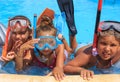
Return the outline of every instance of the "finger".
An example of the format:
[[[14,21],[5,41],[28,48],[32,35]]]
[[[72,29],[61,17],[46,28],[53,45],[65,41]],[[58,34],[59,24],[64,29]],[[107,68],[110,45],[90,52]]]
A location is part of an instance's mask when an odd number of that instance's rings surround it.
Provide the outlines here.
[[[61,73],[59,76],[59,80],[63,80],[65,76],[64,73]]]
[[[88,71],[86,74],[87,81],[88,80],[90,80],[91,76],[91,72]]]
[[[30,49],[34,49],[34,46],[30,45],[28,45],[29,50]]]
[[[18,43],[17,41],[16,48],[19,48],[23,43],[24,42],[20,41]]]
[[[86,72],[87,71],[83,72],[83,79],[86,80],[86,76],[87,76]]]
[[[92,70],[91,72],[90,75],[91,73],[91,78],[93,78],[94,74],[94,72]]]
[[[18,42],[17,40],[13,46],[12,50],[15,50],[20,47],[23,43],[22,41],[18,40]]]
[[[26,45],[26,47],[24,44],[24,47],[21,47],[25,50],[34,49],[34,46],[30,45]]]
[[[34,46],[35,43],[38,43],[39,39],[34,39],[30,40],[23,44],[26,45],[30,45]]]
[[[58,76],[56,72],[55,74],[53,74],[56,80],[58,81],[58,79],[59,81]]]
[[[83,79],[83,73],[84,72],[80,71],[80,75]]]
[[[9,61],[9,59],[7,59],[7,58],[2,56],[1,58],[6,61]]]
[[[16,55],[14,51],[9,51],[11,52],[7,53],[7,56],[15,56]]]

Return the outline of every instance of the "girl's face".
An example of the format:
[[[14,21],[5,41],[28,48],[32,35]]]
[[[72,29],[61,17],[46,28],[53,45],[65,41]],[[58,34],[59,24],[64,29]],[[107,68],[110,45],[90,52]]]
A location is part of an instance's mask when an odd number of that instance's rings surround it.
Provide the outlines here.
[[[28,32],[28,28],[24,28],[19,26],[21,25],[17,24],[15,28],[11,30],[11,35],[13,42],[20,41],[24,42],[23,43],[27,41],[29,36],[30,36],[30,33]]]
[[[46,47],[44,50],[40,50],[40,54],[41,53],[45,56],[50,56],[50,54],[54,51]],[[43,36],[54,36],[52,31],[50,32],[41,32],[37,35],[38,37]]]
[[[119,41],[117,41],[113,35],[109,35],[109,36],[100,37],[98,41],[98,43],[97,50],[100,57],[104,60],[108,60],[116,56],[117,53],[119,49],[120,44],[119,46]]]

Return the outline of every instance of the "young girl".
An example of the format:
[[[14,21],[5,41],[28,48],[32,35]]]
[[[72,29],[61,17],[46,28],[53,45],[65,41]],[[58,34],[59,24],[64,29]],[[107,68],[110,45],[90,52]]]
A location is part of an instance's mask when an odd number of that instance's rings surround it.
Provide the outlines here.
[[[44,16],[42,20],[40,25],[37,28],[37,32],[36,32],[38,43],[37,41],[34,45],[33,40],[29,41],[25,44],[21,46],[20,53],[22,49],[23,51],[23,49],[26,50],[30,48],[34,48],[34,54],[33,63],[32,61],[31,66],[39,66],[40,68],[44,68],[46,67],[52,70],[52,73],[56,79],[56,80],[60,80],[63,79],[64,75],[63,71],[63,67],[65,58],[64,53],[64,48],[63,44],[61,44],[60,40],[59,42],[56,36],[57,32],[57,31],[54,27],[52,23],[53,22],[49,20],[52,20],[47,18],[49,17],[45,16]],[[37,71],[39,73],[44,71]],[[45,75],[47,74],[42,74]]]
[[[9,37],[5,39],[8,39],[8,43],[4,43],[7,44],[8,44],[7,49],[7,51],[2,50],[5,52],[7,52],[7,54],[2,54],[1,59],[3,60],[1,61],[7,62],[12,60],[13,59],[14,59],[16,67],[16,70],[19,70],[19,68],[22,62],[19,62],[19,58],[20,58],[18,54],[18,52],[20,48],[20,46],[24,44],[26,42],[32,38],[32,30],[30,28],[31,24],[29,19],[28,18],[24,16],[19,15],[17,16],[16,16],[10,19],[8,25],[9,32],[7,36],[9,36]],[[28,65],[32,59],[32,58],[31,54],[28,54],[32,51],[30,50],[24,51],[26,54],[24,55],[24,59],[23,63],[24,61],[24,66]]]
[[[83,77],[83,79],[88,79],[88,80],[93,77],[94,73],[97,74],[107,74],[120,73],[120,43],[120,22],[112,21],[105,21],[101,23],[100,24],[98,30],[97,39],[98,37],[97,46],[97,55],[92,54],[92,47],[91,45],[85,46],[79,49],[76,54],[77,54],[77,56],[65,66],[64,65],[64,69],[65,73],[74,74],[80,74],[81,77]],[[91,70],[89,70],[85,68],[89,68]]]

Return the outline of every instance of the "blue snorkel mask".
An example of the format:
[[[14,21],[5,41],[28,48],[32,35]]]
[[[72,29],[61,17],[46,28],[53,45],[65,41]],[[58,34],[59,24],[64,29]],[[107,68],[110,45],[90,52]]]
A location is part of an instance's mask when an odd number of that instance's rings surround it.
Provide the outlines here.
[[[39,39],[38,43],[35,44],[35,48],[37,48],[39,50],[45,50],[43,49],[48,48],[52,50],[56,49],[58,46],[57,40],[55,36],[40,36]]]
[[[53,50],[58,47],[59,44],[61,44],[60,40],[59,42],[58,39],[55,37],[57,36],[42,36],[38,37],[39,39],[38,43],[37,43],[34,45],[36,49],[35,50],[34,48],[35,52],[37,48],[39,50],[45,50],[43,49],[48,48],[52,50]],[[33,28],[34,26],[33,30],[34,28],[34,33],[33,37],[36,38],[37,38],[36,31],[37,28],[36,23],[37,19],[37,15],[34,15],[34,24]]]

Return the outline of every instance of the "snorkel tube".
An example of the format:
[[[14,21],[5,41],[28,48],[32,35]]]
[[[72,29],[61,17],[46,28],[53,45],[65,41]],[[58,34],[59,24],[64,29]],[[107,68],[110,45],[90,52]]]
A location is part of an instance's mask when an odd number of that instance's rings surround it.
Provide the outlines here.
[[[102,0],[99,0],[98,5],[97,14],[95,27],[94,36],[93,45],[92,52],[92,53],[95,57],[97,54],[97,49],[96,51],[97,43],[97,30],[99,25],[101,12],[102,6]]]
[[[5,45],[3,47],[2,53],[2,57],[5,58],[7,56],[8,44],[9,37],[11,28],[10,27],[8,23],[8,26],[5,39]]]
[[[34,14],[34,18],[33,25],[34,23],[33,28],[34,32],[33,33],[33,37],[36,38],[37,37],[36,34],[36,30],[37,28],[36,24],[37,20],[37,16],[38,15]]]

